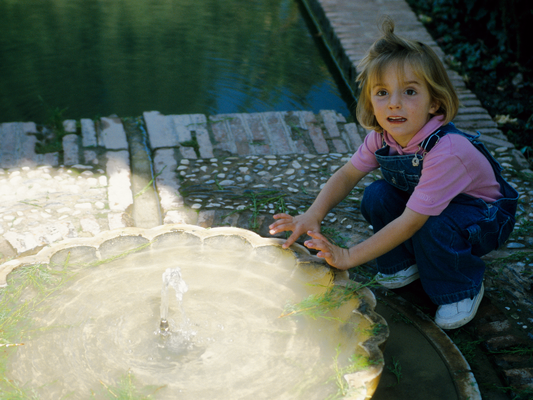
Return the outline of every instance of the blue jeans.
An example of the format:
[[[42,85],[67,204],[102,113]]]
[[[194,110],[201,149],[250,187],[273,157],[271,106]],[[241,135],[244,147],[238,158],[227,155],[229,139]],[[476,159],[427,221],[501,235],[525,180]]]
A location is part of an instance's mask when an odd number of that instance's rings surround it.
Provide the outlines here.
[[[439,216],[430,216],[424,225],[413,237],[389,252],[377,258],[378,271],[385,274],[394,274],[416,263],[419,269],[420,278],[424,289],[434,303],[438,305],[453,303],[476,295],[480,290],[484,275],[485,265],[480,257],[497,248],[507,239],[514,225],[514,218],[501,209],[499,202],[489,204],[480,199],[461,194],[455,198]],[[361,207],[362,215],[373,227],[375,233],[398,217],[404,212],[410,193],[400,190],[383,180],[378,180],[365,189]],[[502,198],[502,203],[509,200]]]

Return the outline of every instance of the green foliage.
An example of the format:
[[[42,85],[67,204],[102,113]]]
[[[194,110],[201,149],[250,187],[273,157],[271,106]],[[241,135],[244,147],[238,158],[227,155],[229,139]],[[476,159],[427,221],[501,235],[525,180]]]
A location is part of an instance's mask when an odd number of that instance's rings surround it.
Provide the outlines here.
[[[9,355],[19,347],[24,346],[23,339],[32,329],[28,316],[32,310],[39,308],[45,300],[53,295],[69,275],[63,270],[57,271],[49,269],[47,265],[37,264],[21,267],[12,275],[10,285],[0,291],[0,399],[38,399],[33,392],[6,378],[6,374]],[[32,291],[40,295],[24,299]]]
[[[73,278],[76,272],[68,267],[74,266],[69,263],[71,258],[67,257],[63,265],[57,265],[37,264],[19,267],[9,275],[9,286],[0,289],[0,400],[18,400],[39,399],[35,392],[6,377],[8,361],[11,354],[24,345],[24,340],[37,329],[32,324],[30,316],[33,311],[41,309],[47,300],[55,295],[69,279]],[[118,393],[121,397],[112,397],[126,400],[151,399],[149,396],[131,395],[135,389],[133,377],[129,375],[122,378],[116,391],[112,390],[114,395]],[[82,268],[91,268],[117,259],[145,248],[151,244],[150,242],[126,252],[103,260],[99,260],[83,265],[76,265]]]
[[[134,199],[135,199],[140,196],[141,196],[152,187],[153,187],[154,183],[154,179],[155,179],[160,175],[161,175],[166,167],[166,165],[158,172],[160,173],[155,174],[154,178],[153,178],[146,184],[144,188],[134,195]]]
[[[396,377],[396,382],[391,386],[395,386],[400,383],[400,382],[402,378],[402,368],[400,362],[394,356],[392,359],[392,365],[387,367],[392,374]]]
[[[56,152],[62,152],[62,139],[67,133],[65,130],[63,123],[64,119],[65,119],[63,115],[67,108],[62,109],[57,107],[53,108],[49,107],[39,95],[39,98],[42,104],[46,109],[47,118],[45,122],[46,127],[45,131],[37,134],[38,141],[35,146],[35,150],[37,154],[40,154]]]
[[[533,358],[533,348],[531,347],[527,347],[515,346],[508,349],[490,351],[490,353],[495,354],[509,354],[525,356],[530,356],[528,357]]]
[[[533,233],[533,221],[527,220],[523,219],[525,220],[521,220],[519,225],[516,225],[512,233],[512,237],[516,238],[520,236],[529,235]]]
[[[347,284],[346,286],[336,285],[329,286],[323,293],[308,296],[306,299],[294,305],[288,304],[279,318],[291,316],[302,315],[309,317],[313,319],[322,318],[329,320],[334,320],[338,319],[327,314],[332,310],[338,309],[347,302],[358,297],[358,292],[361,288],[373,286],[377,283],[373,280],[365,284],[353,283]]]
[[[530,157],[533,147],[533,56],[529,49],[530,27],[533,23],[533,12],[529,0],[407,0],[433,37],[446,53],[448,64],[465,78],[470,89],[475,93],[494,119],[497,116],[511,116],[508,120],[500,125],[509,138],[526,157]]]
[[[335,285],[328,288],[324,293],[310,296],[295,305],[288,304],[279,318],[290,316],[304,315],[313,319],[322,318],[331,320],[337,319],[328,315],[331,310],[337,309],[354,297],[354,292],[343,287]]]
[[[322,228],[321,229],[321,233],[332,243],[339,247],[343,248],[347,248],[346,244],[347,240],[347,238],[343,237],[341,233],[337,230],[333,228],[329,227],[324,227]]]
[[[529,400],[532,398],[533,394],[533,389],[531,388],[527,388],[520,390],[515,389],[517,388],[509,387],[510,386],[504,387],[500,386],[492,385],[494,388],[504,393],[509,393],[510,397],[508,397],[512,400]]]
[[[444,42],[451,42],[451,37],[456,36],[457,41],[478,44],[472,47],[471,55],[477,51],[485,52],[492,46],[496,51],[489,61],[496,65],[505,59],[509,59],[513,62],[528,63],[531,59],[531,53],[525,49],[529,38],[528,25],[532,20],[531,6],[529,0],[435,0],[431,1],[417,0],[408,0],[409,4],[420,14],[426,16],[421,20],[430,26],[439,38],[445,37]]]
[[[368,331],[368,333],[372,336],[376,336],[381,334],[387,327],[387,325],[379,323],[375,323],[377,324],[373,324]]]
[[[366,357],[361,355],[353,354],[350,358],[348,365],[342,368],[339,363],[340,345],[338,345],[336,349],[336,355],[334,358],[334,362],[333,367],[335,374],[328,382],[331,381],[335,382],[338,389],[337,393],[334,394],[326,399],[329,400],[340,399],[349,394],[349,386],[347,382],[344,378],[344,375],[354,373],[368,368],[376,363],[381,362],[381,360],[373,362]]]
[[[484,341],[482,340],[472,340],[469,334],[462,330],[458,330],[453,333],[451,337],[454,343],[471,366],[476,364],[476,354],[478,345]]]
[[[191,135],[191,140],[180,142],[181,147],[189,147],[193,149],[198,158],[200,158],[201,157],[200,152],[200,148],[195,131]]]
[[[250,205],[238,210],[237,209],[222,217],[225,218],[236,213],[241,213],[247,211],[251,211],[252,215],[250,219],[250,229],[256,231],[260,228],[259,218],[262,210],[266,210],[269,205],[273,204],[275,213],[289,213],[284,199],[288,194],[283,194],[275,190],[260,191],[258,192],[250,190],[246,190],[242,195],[234,196],[237,198],[248,198],[251,203]],[[223,188],[219,186],[219,190],[223,190]]]
[[[100,380],[100,383],[104,386],[105,390],[104,394],[106,399],[116,400],[114,399],[123,400],[148,400],[153,399],[152,395],[165,386],[155,388],[152,386],[146,386],[142,388],[137,388],[136,379],[130,370],[128,373],[122,376],[116,386],[109,386]],[[94,391],[92,396],[95,396]],[[146,393],[151,392],[150,395]]]
[[[2,378],[0,381],[0,388],[4,388],[0,393],[0,400],[39,400],[40,398],[34,391],[19,386],[14,383],[6,378]]]

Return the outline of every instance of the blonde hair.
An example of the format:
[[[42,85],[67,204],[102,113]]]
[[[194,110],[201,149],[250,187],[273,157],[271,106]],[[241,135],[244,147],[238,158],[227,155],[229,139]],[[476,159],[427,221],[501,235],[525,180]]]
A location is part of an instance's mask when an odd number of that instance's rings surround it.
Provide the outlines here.
[[[374,83],[381,81],[383,72],[389,65],[396,64],[399,69],[398,73],[402,76],[405,65],[409,65],[417,76],[425,82],[428,88],[432,101],[440,106],[434,115],[443,115],[445,124],[451,122],[456,115],[459,107],[459,100],[454,88],[442,63],[433,50],[428,46],[420,42],[404,39],[394,34],[394,23],[390,17],[385,17],[381,23],[381,30],[384,35],[372,45],[358,66],[359,73],[355,81],[359,83],[360,93],[357,104],[356,115],[359,122],[365,128],[382,132],[382,128],[377,122],[371,102],[371,88]]]

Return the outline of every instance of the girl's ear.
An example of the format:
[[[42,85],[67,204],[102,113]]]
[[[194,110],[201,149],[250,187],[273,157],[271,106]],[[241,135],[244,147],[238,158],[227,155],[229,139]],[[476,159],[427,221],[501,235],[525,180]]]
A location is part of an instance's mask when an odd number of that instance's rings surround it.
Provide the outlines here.
[[[436,100],[434,100],[431,104],[429,111],[430,114],[435,114],[438,110],[440,107],[440,102]]]

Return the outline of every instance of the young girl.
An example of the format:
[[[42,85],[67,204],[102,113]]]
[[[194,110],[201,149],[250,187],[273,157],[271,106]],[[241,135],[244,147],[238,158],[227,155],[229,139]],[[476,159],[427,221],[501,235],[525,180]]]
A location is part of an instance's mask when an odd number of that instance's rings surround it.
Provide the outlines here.
[[[435,321],[443,329],[453,329],[464,325],[474,317],[483,296],[483,278],[485,266],[480,257],[497,248],[507,239],[514,226],[518,193],[500,176],[501,168],[484,146],[475,137],[457,130],[451,122],[458,110],[459,100],[442,64],[430,47],[419,42],[403,39],[394,34],[394,23],[386,18],[382,25],[383,37],[373,44],[359,66],[358,80],[361,91],[357,106],[357,117],[361,125],[372,130],[350,161],[333,175],[305,214],[294,217],[286,214],[275,214],[276,221],[270,227],[270,234],[293,231],[282,247],[288,247],[304,232],[312,238],[304,243],[308,248],[319,250],[317,255],[338,269],[348,269],[377,258],[378,273],[375,279],[386,288],[400,288],[420,278],[424,289],[434,303],[438,305]],[[375,235],[348,250],[332,245],[320,232],[320,224],[327,213],[346,196],[364,176],[379,167],[384,179],[376,181],[366,188],[361,205],[362,214],[373,227]]]

